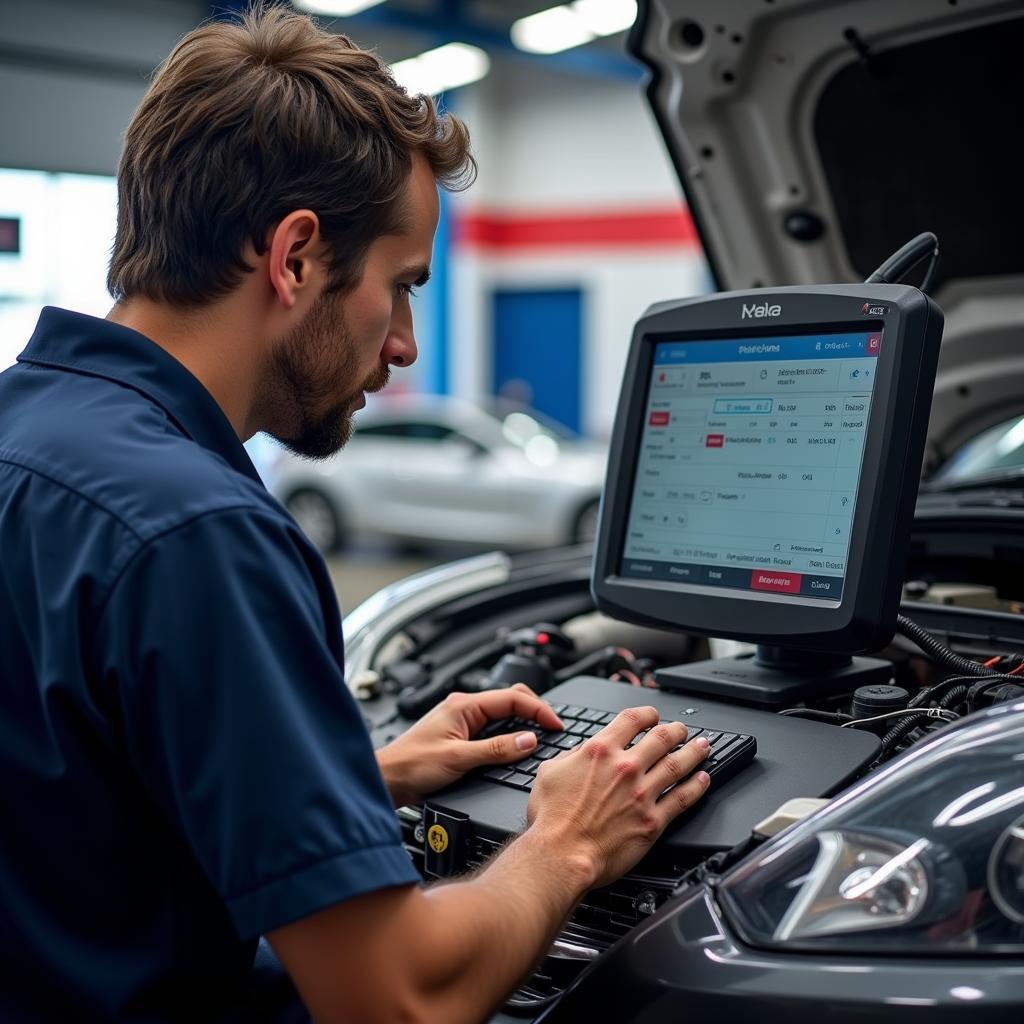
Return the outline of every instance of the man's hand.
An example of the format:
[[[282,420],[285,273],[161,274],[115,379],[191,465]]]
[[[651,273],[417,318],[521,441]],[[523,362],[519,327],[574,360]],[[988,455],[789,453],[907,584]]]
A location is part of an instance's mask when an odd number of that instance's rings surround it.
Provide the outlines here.
[[[567,856],[577,856],[591,868],[592,886],[606,884],[629,870],[646,852],[672,819],[695,803],[707,789],[710,778],[703,772],[690,775],[708,754],[708,742],[701,736],[677,750],[686,738],[686,727],[680,723],[660,724],[656,708],[640,707],[623,710],[607,727],[577,747],[541,765],[529,802],[528,815],[532,830],[557,839],[556,845]],[[623,749],[638,733],[646,729],[650,730],[633,748]]]
[[[526,758],[536,745],[536,736],[527,730],[480,740],[472,739],[488,722],[513,716],[536,722],[546,730],[560,730],[564,726],[553,710],[526,685],[519,683],[510,688],[476,694],[453,693],[405,733],[377,752],[378,763],[396,806],[417,802],[424,796],[456,781],[469,771],[481,765],[510,763]]]
[[[294,980],[313,1018],[324,1023],[357,1020],[371,1024],[405,1020],[471,1024],[488,1018],[497,1003],[537,961],[584,891],[626,872],[639,859],[672,818],[699,798],[708,786],[703,772],[686,778],[708,754],[701,737],[677,751],[687,732],[681,724],[659,725],[655,708],[629,708],[595,736],[542,766],[529,805],[530,827],[476,874],[428,888],[385,889],[349,900],[271,932],[268,938]],[[394,792],[418,793],[451,781],[474,765],[524,756],[510,735],[476,742],[470,739],[488,720],[518,715],[552,729],[561,727],[553,711],[524,685],[509,690],[452,697],[379,755]],[[651,730],[633,748],[623,748],[644,729]]]

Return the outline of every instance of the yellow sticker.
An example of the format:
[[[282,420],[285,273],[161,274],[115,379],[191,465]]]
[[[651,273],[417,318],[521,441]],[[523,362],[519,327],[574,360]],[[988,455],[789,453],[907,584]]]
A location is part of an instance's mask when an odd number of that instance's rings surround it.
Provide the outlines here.
[[[433,824],[429,829],[427,835],[427,840],[432,850],[437,854],[441,854],[447,849],[449,842],[449,837],[445,828],[437,824]]]

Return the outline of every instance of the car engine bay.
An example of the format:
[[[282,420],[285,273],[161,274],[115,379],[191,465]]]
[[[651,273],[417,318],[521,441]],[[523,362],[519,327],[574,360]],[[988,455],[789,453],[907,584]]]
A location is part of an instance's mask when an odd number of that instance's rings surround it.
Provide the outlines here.
[[[479,556],[422,574],[381,593],[346,619],[352,685],[376,747],[389,742],[452,691],[470,692],[524,681],[540,694],[574,676],[602,677],[627,688],[642,704],[658,670],[716,655],[754,656],[752,647],[616,621],[596,611],[590,589],[591,557],[586,547],[534,554]],[[874,654],[891,665],[891,679],[874,694],[844,692],[805,701],[774,713],[875,732],[881,741],[879,753],[859,774],[866,777],[969,712],[1024,697],[1024,583],[1014,568],[1024,563],[1021,515],[1008,491],[1005,505],[975,505],[970,492],[921,494],[914,522],[901,606],[901,629],[891,645]],[[659,845],[626,877],[585,897],[538,968],[508,1002],[505,1012],[530,1017],[548,1005],[593,961],[695,879],[715,876],[762,843],[765,837],[752,831],[746,842],[732,849],[669,854]],[[425,843],[421,807],[398,811],[409,855],[422,867]],[[464,869],[472,871],[496,851],[504,837],[477,835]],[[767,819],[777,808],[763,807]]]

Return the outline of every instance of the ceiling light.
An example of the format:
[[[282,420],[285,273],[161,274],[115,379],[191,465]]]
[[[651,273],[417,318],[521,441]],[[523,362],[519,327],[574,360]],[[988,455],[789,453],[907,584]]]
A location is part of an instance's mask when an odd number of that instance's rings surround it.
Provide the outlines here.
[[[516,21],[510,31],[512,41],[518,48],[528,52],[548,54],[562,51],[623,30],[632,25],[637,15],[637,0],[576,0],[571,3],[548,9]]]
[[[383,0],[293,0],[296,6],[310,13],[334,17],[343,17],[357,14],[383,2]]]
[[[515,47],[528,52],[546,54],[556,53],[588,42],[596,37],[581,17],[566,4],[548,9],[518,20],[511,26],[510,34]]]
[[[482,49],[462,43],[453,42],[392,65],[391,70],[397,82],[413,94],[423,93],[433,95],[469,84],[483,78],[490,70],[490,59]]]
[[[610,35],[627,29],[633,25],[637,15],[637,0],[576,0],[570,6],[594,34],[600,36]]]

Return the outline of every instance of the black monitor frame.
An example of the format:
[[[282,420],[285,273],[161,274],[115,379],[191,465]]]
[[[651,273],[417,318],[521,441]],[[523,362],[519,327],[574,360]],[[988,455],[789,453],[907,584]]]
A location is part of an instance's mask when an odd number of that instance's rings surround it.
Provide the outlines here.
[[[650,308],[635,326],[614,425],[592,574],[592,589],[598,608],[613,617],[653,626],[782,647],[844,655],[879,649],[891,640],[895,629],[913,510],[916,499],[943,324],[940,308],[917,289],[902,284],[792,287],[726,293],[662,304]],[[883,330],[864,444],[864,455],[853,517],[845,583],[838,607],[815,601],[796,604],[749,592],[697,593],[675,582],[625,577],[619,573],[648,398],[655,344],[668,340],[675,342],[876,329]]]

